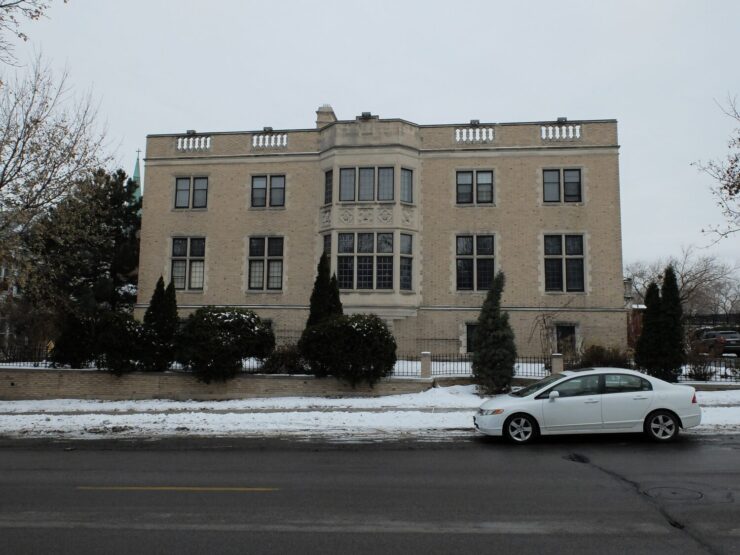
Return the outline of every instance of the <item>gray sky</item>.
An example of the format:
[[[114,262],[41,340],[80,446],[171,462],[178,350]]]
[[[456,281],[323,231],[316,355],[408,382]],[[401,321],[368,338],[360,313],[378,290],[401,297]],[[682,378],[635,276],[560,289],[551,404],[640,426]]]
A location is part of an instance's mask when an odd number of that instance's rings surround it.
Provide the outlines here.
[[[701,234],[701,228],[721,218],[708,189],[711,180],[689,164],[694,161],[725,157],[733,123],[716,105],[729,95],[740,95],[740,61],[737,44],[740,33],[740,1],[461,1],[355,1],[117,0],[55,0],[46,20],[23,25],[31,40],[17,49],[24,61],[40,50],[56,68],[68,67],[71,84],[81,93],[92,88],[120,164],[131,174],[137,148],[145,149],[145,134],[186,130],[213,131],[313,127],[316,107],[330,102],[340,119],[349,119],[363,111],[425,124],[463,122],[473,119],[497,122],[548,120],[564,115],[572,119],[619,119],[624,263],[679,253],[681,245],[709,246],[712,237]],[[706,249],[729,262],[740,264],[740,235]]]

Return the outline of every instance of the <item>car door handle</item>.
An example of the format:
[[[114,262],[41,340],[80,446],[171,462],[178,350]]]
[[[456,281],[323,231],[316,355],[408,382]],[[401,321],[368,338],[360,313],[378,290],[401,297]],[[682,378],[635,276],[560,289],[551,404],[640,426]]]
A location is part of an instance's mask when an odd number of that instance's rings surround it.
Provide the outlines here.
[[[645,396],[636,396],[638,397],[633,397],[633,400],[646,400],[649,398]]]
[[[600,401],[598,400],[588,400],[583,402],[586,404],[592,404],[597,403]]]

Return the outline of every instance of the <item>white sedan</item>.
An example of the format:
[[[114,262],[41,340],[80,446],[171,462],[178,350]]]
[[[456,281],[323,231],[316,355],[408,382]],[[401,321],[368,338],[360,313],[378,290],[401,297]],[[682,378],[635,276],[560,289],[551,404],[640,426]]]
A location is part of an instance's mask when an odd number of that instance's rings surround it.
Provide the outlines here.
[[[643,432],[656,441],[665,442],[675,439],[680,429],[698,426],[701,421],[701,408],[697,402],[694,387],[672,384],[635,371],[615,368],[594,368],[555,374],[528,386],[508,394],[495,396],[482,404],[474,419],[475,428],[481,433],[494,436],[502,436],[518,444],[528,443],[539,435],[597,433],[620,433]]]

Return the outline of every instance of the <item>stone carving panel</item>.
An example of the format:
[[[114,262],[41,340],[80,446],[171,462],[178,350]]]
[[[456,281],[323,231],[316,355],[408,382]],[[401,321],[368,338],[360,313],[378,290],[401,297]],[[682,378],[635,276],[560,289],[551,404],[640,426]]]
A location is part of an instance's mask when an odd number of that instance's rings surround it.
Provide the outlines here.
[[[351,209],[343,209],[340,213],[339,217],[340,221],[344,224],[350,224],[354,222],[354,215]]]
[[[411,226],[415,223],[415,214],[414,210],[410,208],[404,207],[402,210],[402,222],[404,225]]]
[[[383,208],[377,212],[377,219],[378,223],[385,224],[391,224],[393,221],[393,214],[392,210]]]
[[[320,223],[322,228],[329,227],[331,223],[331,209],[322,209],[320,215]]]
[[[358,210],[358,216],[357,221],[361,224],[373,224],[374,220],[373,208],[362,208]]]

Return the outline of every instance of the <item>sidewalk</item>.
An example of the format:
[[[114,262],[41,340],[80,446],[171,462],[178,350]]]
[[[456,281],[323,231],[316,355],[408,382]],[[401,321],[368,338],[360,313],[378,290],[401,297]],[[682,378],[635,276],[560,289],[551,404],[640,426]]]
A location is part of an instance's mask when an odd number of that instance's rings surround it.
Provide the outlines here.
[[[67,399],[36,401],[0,401],[0,437],[50,437],[84,439],[105,437],[128,438],[148,438],[177,436],[326,438],[345,441],[403,438],[438,440],[473,436],[472,417],[484,398],[476,395],[474,386],[437,387],[422,393],[371,398],[343,398],[339,399],[295,397],[246,399],[233,401],[178,401],[156,400],[128,401],[96,401]],[[703,424],[687,433],[710,434],[740,432],[740,390],[697,392],[697,398],[703,409]]]

